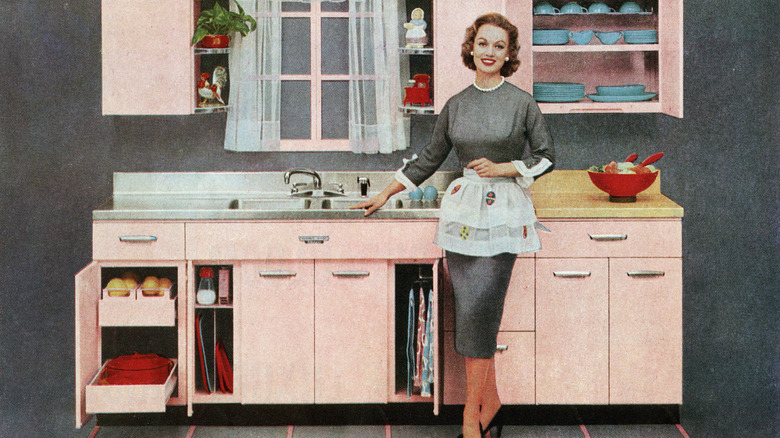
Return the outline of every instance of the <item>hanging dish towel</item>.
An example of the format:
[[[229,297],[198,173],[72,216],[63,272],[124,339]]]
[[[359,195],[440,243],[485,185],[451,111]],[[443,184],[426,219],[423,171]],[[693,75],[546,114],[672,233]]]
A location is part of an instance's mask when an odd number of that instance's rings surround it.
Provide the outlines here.
[[[425,308],[426,302],[423,289],[424,288],[420,287],[419,294],[419,304],[417,321],[416,350],[416,364],[414,376],[414,384],[415,388],[421,388],[422,384],[423,359],[424,339],[426,324],[426,313]]]
[[[411,288],[409,296],[407,330],[407,342],[406,346],[407,366],[407,398],[411,397],[413,391],[415,364],[415,348],[414,344],[415,328],[415,305],[414,290]]]
[[[432,396],[433,378],[433,332],[436,328],[434,326],[432,309],[434,304],[433,299],[433,291],[431,290],[428,295],[428,303],[426,325],[424,336],[423,366],[422,371],[422,377],[421,396],[428,397]]]

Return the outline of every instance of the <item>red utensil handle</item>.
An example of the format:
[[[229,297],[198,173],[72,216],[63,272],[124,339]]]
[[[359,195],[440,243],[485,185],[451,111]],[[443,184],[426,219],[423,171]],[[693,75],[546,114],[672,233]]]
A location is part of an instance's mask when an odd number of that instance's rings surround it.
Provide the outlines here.
[[[625,159],[625,162],[630,162],[632,163],[638,159],[638,154],[635,153],[630,155]]]
[[[640,166],[645,166],[653,163],[659,160],[664,154],[663,152],[659,152],[650,156],[640,163]]]

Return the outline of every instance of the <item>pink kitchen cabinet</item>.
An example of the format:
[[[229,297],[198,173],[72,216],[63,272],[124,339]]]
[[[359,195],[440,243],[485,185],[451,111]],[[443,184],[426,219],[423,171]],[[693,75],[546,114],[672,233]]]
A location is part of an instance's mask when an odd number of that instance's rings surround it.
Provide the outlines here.
[[[176,294],[173,301],[169,296],[147,297],[137,301],[133,296],[123,297],[110,297],[110,303],[106,307],[104,290],[110,278],[117,277],[125,271],[170,278],[176,290],[186,290],[186,266],[183,261],[129,260],[96,260],[75,275],[75,317],[76,321],[75,344],[75,364],[76,426],[80,427],[96,413],[139,412],[161,411],[165,405],[185,405],[187,400],[186,347],[186,319],[187,299],[185,293]],[[103,338],[103,328],[111,327],[121,335],[137,327],[149,327],[153,330],[157,330],[167,350],[175,352],[175,356],[169,358],[176,362],[175,370],[163,385],[110,385],[99,383],[103,364],[114,357],[104,357]],[[154,351],[144,351],[146,339],[128,341],[127,350],[120,354],[145,353],[158,353]],[[146,398],[142,404],[135,400],[142,395]]]
[[[315,400],[315,317],[314,260],[284,260],[280,261],[258,261],[242,263],[239,269],[241,273],[237,303],[242,318],[237,322],[241,335],[240,383],[242,390],[241,403],[275,404],[280,403],[312,404]]]
[[[610,403],[619,404],[643,403],[648,404],[682,404],[682,259],[673,258],[625,258],[609,259],[610,281],[609,348],[610,354]]]
[[[113,115],[190,114],[194,112],[196,79],[195,56],[190,42],[194,29],[197,7],[200,2],[191,0],[101,0],[102,115]]]
[[[387,292],[388,261],[384,260],[319,260],[315,262],[314,304],[315,403],[386,403],[388,399],[387,386],[388,329]]]
[[[609,342],[608,261],[604,258],[587,259],[538,259],[536,266],[537,312],[536,341],[536,358],[537,404],[607,404],[609,400]]]

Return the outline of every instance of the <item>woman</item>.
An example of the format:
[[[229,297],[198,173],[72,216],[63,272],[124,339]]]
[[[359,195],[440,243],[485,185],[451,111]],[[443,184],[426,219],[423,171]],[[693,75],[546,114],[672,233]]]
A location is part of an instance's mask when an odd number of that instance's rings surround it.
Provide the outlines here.
[[[437,119],[431,141],[423,150],[420,157],[407,162],[396,174],[395,180],[373,198],[352,207],[365,209],[365,214],[369,215],[386,203],[390,197],[406,188],[412,190],[436,172],[453,147],[464,170],[464,176],[452,182],[443,197],[435,243],[444,249],[455,296],[455,349],[465,357],[467,395],[463,416],[463,437],[470,438],[490,435],[495,438],[501,434],[498,411],[501,405],[496,384],[494,354],[504,301],[516,254],[539,250],[538,223],[527,189],[536,178],[552,170],[554,159],[552,138],[536,103],[530,95],[503,79],[516,71],[520,63],[517,57],[519,49],[517,28],[500,14],[488,14],[478,18],[467,30],[461,53],[464,64],[476,72],[474,84],[454,96],[446,103]],[[529,154],[524,158],[527,143]]]

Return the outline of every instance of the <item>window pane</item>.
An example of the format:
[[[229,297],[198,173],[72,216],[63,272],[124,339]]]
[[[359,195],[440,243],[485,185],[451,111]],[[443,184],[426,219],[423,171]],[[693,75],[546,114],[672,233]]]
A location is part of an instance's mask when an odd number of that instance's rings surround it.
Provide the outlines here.
[[[321,61],[323,74],[349,74],[349,45],[348,41],[349,35],[348,18],[322,18],[322,46]]]
[[[282,139],[311,139],[311,83],[308,81],[282,81],[281,94],[281,110],[280,114],[281,120],[280,135]]]
[[[323,139],[344,139],[348,138],[349,130],[348,124],[349,116],[349,81],[322,81],[322,130],[321,134]]]
[[[284,12],[307,12],[310,10],[310,6],[308,3],[304,3],[297,1],[283,1],[281,10]]]
[[[282,18],[282,59],[281,70],[282,74],[310,74],[310,65],[311,55],[310,41],[311,37],[310,32],[310,20],[307,18]]]
[[[349,12],[349,1],[336,2],[324,1],[321,4],[321,10],[327,12]]]

